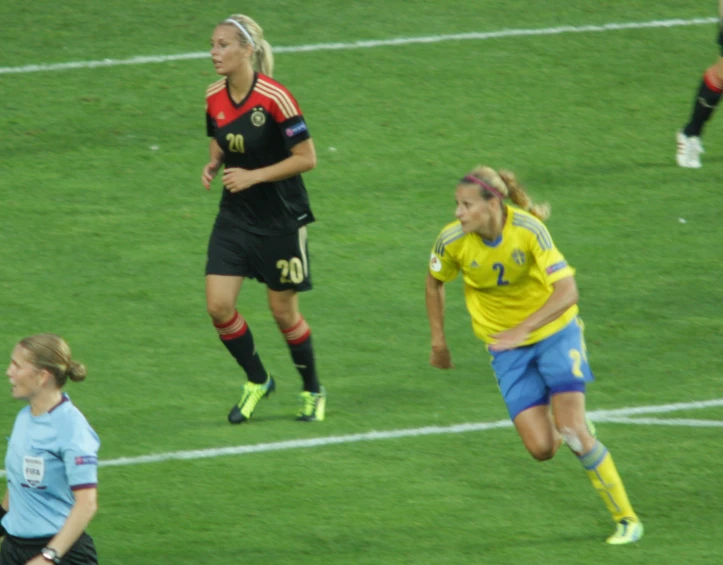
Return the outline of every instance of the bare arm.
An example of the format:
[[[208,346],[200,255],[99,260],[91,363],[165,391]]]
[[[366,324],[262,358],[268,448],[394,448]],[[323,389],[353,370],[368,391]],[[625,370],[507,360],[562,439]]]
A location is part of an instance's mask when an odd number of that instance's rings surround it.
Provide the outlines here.
[[[552,284],[553,291],[541,308],[536,311],[515,327],[493,336],[497,339],[496,343],[490,346],[490,349],[499,351],[513,348],[524,342],[529,334],[560,317],[566,310],[578,302],[579,295],[574,276],[569,276]]]
[[[60,556],[65,555],[82,534],[87,527],[97,510],[97,488],[86,488],[74,491],[75,502],[68,517],[59,532],[48,542],[47,546],[56,550]]]
[[[431,365],[438,368],[452,368],[451,355],[448,348],[444,332],[444,317],[445,295],[444,283],[427,272],[426,285],[426,306],[430,326],[432,351],[430,361]]]
[[[266,167],[250,170],[239,168],[225,168],[223,178],[224,186],[233,193],[247,189],[254,185],[282,180],[308,171],[316,167],[316,155],[314,145],[310,138],[294,146],[291,150],[291,155],[282,161]]]
[[[215,138],[211,138],[209,145],[209,150],[210,162],[216,163],[220,166],[223,160],[223,151]]]
[[[531,333],[558,318],[569,308],[577,303],[579,299],[579,294],[574,277],[570,276],[553,283],[553,292],[543,306],[523,321],[520,325],[526,329],[527,333]]]
[[[202,183],[207,190],[210,189],[210,184],[215,177],[223,162],[223,151],[219,145],[215,138],[211,138],[209,146],[209,162],[204,168],[202,174]]]
[[[259,176],[259,182],[271,182],[285,179],[311,170],[315,168],[317,163],[315,148],[312,140],[308,139],[294,146],[291,150],[292,155],[286,159],[270,166],[253,171]]]

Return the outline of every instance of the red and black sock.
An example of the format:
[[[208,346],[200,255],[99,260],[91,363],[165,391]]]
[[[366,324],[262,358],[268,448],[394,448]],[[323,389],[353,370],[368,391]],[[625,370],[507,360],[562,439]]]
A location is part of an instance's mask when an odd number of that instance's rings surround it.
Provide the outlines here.
[[[304,382],[304,390],[309,392],[316,393],[320,392],[320,386],[316,372],[314,352],[313,350],[310,327],[302,316],[297,324],[290,328],[285,330],[281,330],[287,342],[294,363]]]
[[[263,384],[267,381],[268,375],[256,350],[252,334],[245,320],[236,311],[233,317],[228,322],[221,324],[213,323],[219,334],[220,339],[246,373],[250,381],[257,384]]]
[[[683,132],[688,137],[701,135],[705,124],[711,117],[721,98],[723,91],[723,81],[717,74],[714,67],[710,67],[706,72],[701,83],[694,105],[693,112],[689,123],[684,127]]]

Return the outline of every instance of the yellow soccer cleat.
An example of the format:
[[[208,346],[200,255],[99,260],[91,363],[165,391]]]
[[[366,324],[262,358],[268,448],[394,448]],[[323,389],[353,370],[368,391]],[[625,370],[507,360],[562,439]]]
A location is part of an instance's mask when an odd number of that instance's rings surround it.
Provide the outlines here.
[[[310,422],[315,421],[323,421],[325,417],[326,392],[323,386],[318,394],[307,391],[300,393],[302,406],[297,416],[297,420]]]
[[[228,416],[228,421],[233,424],[237,424],[242,423],[250,419],[256,406],[261,399],[268,396],[275,391],[275,380],[269,375],[266,383],[262,384],[253,383],[249,381],[244,385],[241,399],[231,410]]]
[[[643,536],[644,530],[642,523],[640,521],[629,518],[624,518],[617,523],[617,528],[614,534],[607,538],[606,543],[613,545],[622,545],[637,542]]]

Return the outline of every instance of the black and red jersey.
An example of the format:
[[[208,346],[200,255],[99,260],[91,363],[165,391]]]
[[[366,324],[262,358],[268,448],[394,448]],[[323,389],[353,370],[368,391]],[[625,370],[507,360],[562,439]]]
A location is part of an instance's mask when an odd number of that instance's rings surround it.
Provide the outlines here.
[[[284,86],[265,75],[256,72],[251,90],[244,100],[237,104],[231,99],[226,78],[213,83],[207,90],[206,101],[207,133],[216,140],[223,151],[223,163],[226,168],[238,167],[251,170],[273,165],[289,157],[293,146],[311,137],[296,100]],[[241,227],[255,233],[266,235],[288,233],[314,220],[305,186],[300,174],[284,180],[259,184],[237,193],[232,193],[224,189],[220,205],[221,212],[237,221]]]

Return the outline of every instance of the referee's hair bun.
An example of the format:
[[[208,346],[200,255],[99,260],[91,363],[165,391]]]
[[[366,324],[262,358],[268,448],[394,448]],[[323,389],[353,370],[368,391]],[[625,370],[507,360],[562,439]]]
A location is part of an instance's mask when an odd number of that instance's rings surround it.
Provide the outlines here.
[[[85,365],[76,361],[71,360],[68,364],[68,368],[66,372],[67,377],[72,381],[77,382],[83,381],[86,378],[87,372]]]

